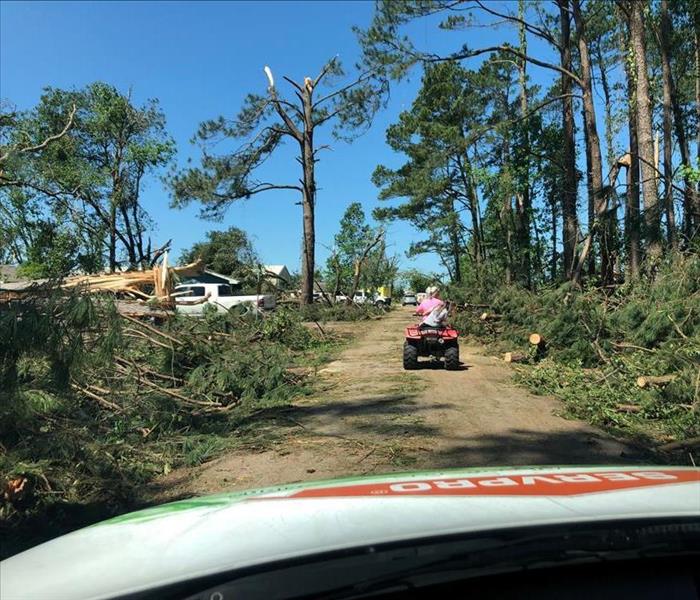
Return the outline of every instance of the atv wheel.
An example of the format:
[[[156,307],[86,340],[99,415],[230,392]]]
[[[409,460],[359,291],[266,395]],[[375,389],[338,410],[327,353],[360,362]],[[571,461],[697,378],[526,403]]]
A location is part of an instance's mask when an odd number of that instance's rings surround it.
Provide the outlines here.
[[[444,357],[445,367],[446,370],[458,370],[460,365],[459,356],[459,347],[456,345],[452,345],[445,349]]]
[[[403,366],[405,370],[414,370],[418,368],[418,348],[407,341],[405,341],[403,351]]]

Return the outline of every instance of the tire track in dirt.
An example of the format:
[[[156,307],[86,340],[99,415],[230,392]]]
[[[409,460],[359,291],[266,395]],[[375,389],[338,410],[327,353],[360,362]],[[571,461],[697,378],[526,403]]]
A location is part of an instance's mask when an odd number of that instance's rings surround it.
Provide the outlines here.
[[[274,441],[260,450],[236,450],[194,469],[177,470],[164,478],[154,488],[159,499],[369,473],[471,466],[632,463],[633,450],[583,421],[562,419],[563,405],[554,398],[534,395],[512,383],[510,368],[494,357],[485,356],[478,347],[460,346],[462,366],[459,371],[448,371],[428,363],[415,372],[402,370],[403,328],[415,320],[410,309],[402,308],[390,312],[384,318],[357,326],[363,330],[338,359],[321,368],[316,393],[281,409],[274,419],[279,427]]]

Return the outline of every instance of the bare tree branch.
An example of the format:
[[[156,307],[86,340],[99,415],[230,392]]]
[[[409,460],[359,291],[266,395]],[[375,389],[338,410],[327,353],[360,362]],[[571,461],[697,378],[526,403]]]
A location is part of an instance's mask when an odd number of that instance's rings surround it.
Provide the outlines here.
[[[48,137],[42,142],[36,145],[22,148],[12,148],[0,156],[0,163],[8,159],[12,151],[22,153],[29,153],[36,152],[43,149],[51,143],[65,136],[68,131],[72,126],[74,118],[77,108],[75,104],[73,104],[67,121],[62,131],[57,134]]]
[[[333,66],[338,55],[329,61],[323,68],[319,74],[313,81],[313,87],[314,89]]]
[[[325,96],[314,102],[312,106],[314,109],[322,103],[335,97],[358,85],[359,85],[370,79],[372,75],[372,71],[366,71],[359,76],[356,80],[349,84]]]
[[[527,31],[547,41],[555,47],[555,48],[560,49],[561,47],[558,41],[546,30],[535,26],[524,20],[514,15],[501,13],[485,6],[481,0],[474,0],[477,5],[483,10],[488,13],[523,25]]]
[[[282,106],[282,101],[280,101],[275,88],[271,70],[267,65],[264,69],[270,83],[268,91],[277,112],[282,119],[294,138],[300,143],[304,140],[302,134]]]
[[[287,76],[283,76],[283,79],[289,83],[301,93],[303,93],[303,87],[293,80]]]
[[[477,56],[482,54],[501,51],[507,52],[533,64],[562,73],[570,77],[580,85],[582,85],[582,79],[573,72],[558,65],[537,59],[531,56],[524,54],[516,49],[507,45],[495,46],[455,53],[445,57],[434,55],[426,55],[420,59],[427,63],[438,62],[442,62],[454,60],[460,60]]]

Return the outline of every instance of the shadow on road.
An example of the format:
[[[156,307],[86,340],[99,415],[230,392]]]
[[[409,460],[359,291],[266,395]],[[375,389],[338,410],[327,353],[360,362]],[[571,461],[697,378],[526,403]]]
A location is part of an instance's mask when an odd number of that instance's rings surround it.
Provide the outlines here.
[[[442,440],[447,442],[446,447],[438,449],[422,459],[434,468],[457,467],[551,465],[598,465],[646,463],[658,463],[660,457],[641,447],[623,446],[608,437],[591,432],[581,431],[562,431],[546,432],[523,429],[511,429],[497,435],[485,434],[462,438]]]
[[[444,371],[446,370],[443,362],[439,360],[433,361],[418,361],[418,365],[416,370],[431,370]],[[473,365],[468,365],[464,363],[460,363],[459,367],[453,371],[467,371]]]
[[[413,394],[392,394],[353,397],[345,400],[309,405],[287,406],[270,408],[256,414],[254,418],[258,422],[262,419],[272,420],[282,427],[297,426],[309,433],[320,435],[334,435],[352,438],[357,436],[365,440],[374,438],[378,442],[390,441],[397,437],[416,436],[440,436],[440,428],[423,423],[422,413],[427,411],[442,410],[452,408],[451,404],[438,401],[430,403],[425,401],[417,402]]]

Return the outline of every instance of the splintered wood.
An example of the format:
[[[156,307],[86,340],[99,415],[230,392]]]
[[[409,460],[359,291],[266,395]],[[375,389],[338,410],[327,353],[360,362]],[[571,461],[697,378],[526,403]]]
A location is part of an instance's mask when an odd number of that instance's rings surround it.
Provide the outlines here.
[[[174,310],[174,299],[177,294],[174,289],[178,279],[199,275],[204,271],[205,265],[202,259],[184,266],[169,267],[167,253],[164,253],[162,262],[151,269],[140,271],[130,271],[97,275],[85,275],[69,277],[57,282],[47,279],[5,284],[0,290],[0,302],[7,302],[35,296],[41,296],[49,291],[59,288],[67,290],[73,289],[85,293],[110,293],[117,294],[117,308],[120,313],[138,317],[149,316],[165,316],[164,311]]]
[[[78,276],[65,279],[60,286],[65,289],[71,289],[80,288],[89,293],[109,292],[122,293],[143,300],[154,300],[163,305],[169,305],[173,303],[173,294],[175,282],[175,277],[189,277],[202,273],[204,269],[204,263],[200,260],[181,267],[168,267],[166,253],[161,264],[149,270],[86,276]]]

